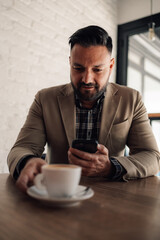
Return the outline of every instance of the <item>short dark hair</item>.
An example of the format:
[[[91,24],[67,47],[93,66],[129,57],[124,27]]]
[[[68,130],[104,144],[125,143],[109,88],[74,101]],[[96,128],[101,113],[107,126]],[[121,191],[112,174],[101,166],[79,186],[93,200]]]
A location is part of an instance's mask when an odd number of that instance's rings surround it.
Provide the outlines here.
[[[84,47],[96,46],[98,45],[102,46],[106,46],[106,47],[111,54],[112,50],[112,39],[104,29],[98,26],[92,25],[85,27],[78,30],[72,35],[71,35],[69,39],[69,43],[72,49],[75,44],[79,44]]]

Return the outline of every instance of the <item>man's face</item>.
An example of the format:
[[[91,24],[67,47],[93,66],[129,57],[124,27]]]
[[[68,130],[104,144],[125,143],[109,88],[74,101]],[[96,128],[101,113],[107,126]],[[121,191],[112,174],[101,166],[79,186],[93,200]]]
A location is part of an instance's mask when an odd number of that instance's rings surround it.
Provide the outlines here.
[[[74,89],[80,98],[82,102],[85,101],[93,102],[105,91],[114,63],[114,59],[111,59],[110,53],[109,52],[105,46],[96,46],[84,47],[78,44],[75,44],[71,51],[70,59],[70,63],[71,71],[70,69],[71,78],[71,82]]]

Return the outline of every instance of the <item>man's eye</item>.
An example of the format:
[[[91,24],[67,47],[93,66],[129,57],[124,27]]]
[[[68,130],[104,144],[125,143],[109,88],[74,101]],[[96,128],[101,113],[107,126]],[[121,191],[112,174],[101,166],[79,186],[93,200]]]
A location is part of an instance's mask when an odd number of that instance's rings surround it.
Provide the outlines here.
[[[80,67],[73,67],[73,69],[79,72],[85,71],[84,70],[84,69]]]
[[[99,69],[97,68],[92,70],[95,72],[101,72],[102,70],[103,69]]]

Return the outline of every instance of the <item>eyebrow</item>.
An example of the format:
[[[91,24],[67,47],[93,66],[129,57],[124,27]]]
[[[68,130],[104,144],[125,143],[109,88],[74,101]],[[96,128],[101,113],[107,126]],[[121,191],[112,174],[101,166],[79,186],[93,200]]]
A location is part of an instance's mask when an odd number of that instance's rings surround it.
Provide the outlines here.
[[[75,63],[72,65],[75,66],[83,67],[81,64]]]
[[[96,67],[96,68],[105,66],[107,64],[98,64],[100,65],[95,65],[92,67]],[[81,67],[85,67],[84,66],[78,63],[74,63],[73,66]]]
[[[102,67],[106,65],[107,64],[100,64],[98,65],[93,66],[95,67]]]

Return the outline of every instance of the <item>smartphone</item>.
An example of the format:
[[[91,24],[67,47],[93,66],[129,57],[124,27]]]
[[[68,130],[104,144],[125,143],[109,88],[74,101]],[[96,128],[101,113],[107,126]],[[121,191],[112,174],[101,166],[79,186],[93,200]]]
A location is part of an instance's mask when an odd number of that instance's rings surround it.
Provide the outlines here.
[[[96,140],[73,140],[72,145],[72,147],[77,149],[83,151],[90,153],[95,153],[97,151],[97,147],[98,141]]]

